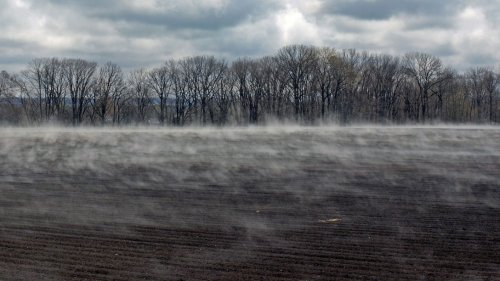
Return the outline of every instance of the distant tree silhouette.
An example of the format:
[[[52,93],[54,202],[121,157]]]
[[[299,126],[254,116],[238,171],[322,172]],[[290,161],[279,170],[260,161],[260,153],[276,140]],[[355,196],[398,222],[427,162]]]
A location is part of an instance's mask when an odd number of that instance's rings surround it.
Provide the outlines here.
[[[301,45],[284,46],[275,55],[261,58],[242,58],[230,63],[212,56],[197,56],[168,61],[159,67],[149,70],[143,68],[124,74],[119,65],[109,62],[103,65],[80,59],[40,58],[32,60],[20,74],[10,74],[4,71],[0,74],[0,123],[37,124],[48,122],[77,125],[106,124],[150,124],[182,126],[192,124],[209,125],[244,124],[262,124],[272,120],[286,120],[304,124],[314,124],[318,122],[337,122],[345,124],[355,122],[392,123],[419,122],[424,123],[433,121],[495,123],[499,122],[500,76],[491,66],[472,68],[461,73],[444,65],[438,57],[423,53],[411,53],[401,56],[360,52],[353,49],[343,50]]]

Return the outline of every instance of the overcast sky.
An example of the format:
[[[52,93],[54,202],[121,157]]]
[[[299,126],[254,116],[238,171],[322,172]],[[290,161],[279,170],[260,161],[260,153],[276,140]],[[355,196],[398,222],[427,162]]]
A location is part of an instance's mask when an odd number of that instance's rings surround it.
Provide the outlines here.
[[[112,61],[118,63],[127,69],[154,66],[168,59],[194,55],[214,55],[230,60],[240,56],[252,57],[272,54],[282,46],[297,43],[332,47],[340,49],[347,48],[394,54],[402,54],[412,51],[425,52],[440,56],[445,62],[462,69],[477,65],[498,65],[500,61],[500,0],[262,0],[55,0],[0,0],[0,70],[17,71],[34,57],[81,57],[99,62]]]

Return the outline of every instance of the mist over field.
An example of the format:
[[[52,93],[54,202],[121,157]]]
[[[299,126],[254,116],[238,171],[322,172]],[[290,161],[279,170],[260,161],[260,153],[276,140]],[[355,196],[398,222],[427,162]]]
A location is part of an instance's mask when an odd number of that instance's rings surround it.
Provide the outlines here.
[[[360,279],[493,280],[500,278],[499,213],[500,207],[500,128],[492,126],[360,126],[352,127],[324,126],[310,127],[277,125],[265,127],[205,128],[151,128],[143,127],[117,128],[1,128],[0,134],[0,279],[9,280],[164,280],[253,280],[260,277],[270,280]]]

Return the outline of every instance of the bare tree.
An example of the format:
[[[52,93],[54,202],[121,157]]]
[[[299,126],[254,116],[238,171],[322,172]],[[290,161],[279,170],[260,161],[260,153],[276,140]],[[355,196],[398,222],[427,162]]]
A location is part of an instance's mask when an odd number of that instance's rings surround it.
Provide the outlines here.
[[[333,108],[338,121],[342,123],[347,123],[351,121],[363,118],[366,111],[361,111],[363,100],[368,94],[368,90],[370,79],[367,66],[370,58],[367,52],[358,52],[352,48],[347,50],[343,50],[341,54],[341,59],[336,70],[336,83]]]
[[[94,79],[93,85],[92,106],[95,113],[100,119],[101,124],[105,124],[108,117],[116,104],[115,99],[123,93],[124,82],[123,73],[119,65],[109,62],[100,67],[98,72]]]
[[[39,122],[42,122],[43,116],[44,116],[43,107],[44,94],[43,89],[44,88],[43,81],[43,59],[35,59],[29,63],[28,68],[21,73],[23,80],[23,94],[25,95],[23,103],[29,119],[35,120],[35,117],[33,113],[37,113]]]
[[[315,76],[317,83],[318,90],[320,94],[321,119],[325,119],[327,111],[328,103],[332,90],[334,82],[334,78],[333,73],[335,65],[335,61],[337,57],[337,54],[334,49],[328,48],[322,48],[318,50],[318,62],[316,65]]]
[[[173,85],[169,71],[168,65],[161,66],[163,67],[156,68],[149,72],[149,85],[150,87],[156,95],[159,100],[159,110],[158,119],[161,125],[164,125],[167,112],[167,102],[169,94]]]
[[[393,119],[397,114],[397,102],[399,98],[400,90],[404,78],[401,71],[400,62],[398,58],[387,55],[376,55],[370,57],[369,61],[368,74],[371,78],[370,92],[369,96],[371,101],[373,112],[372,119],[376,121],[385,121]]]
[[[419,113],[419,119],[424,122],[426,121],[428,105],[432,92],[432,88],[437,86],[447,80],[451,78],[443,66],[440,59],[431,55],[423,53],[410,53],[404,56],[404,69],[405,73],[416,85],[418,93],[418,101],[420,110]]]
[[[18,96],[16,96],[17,86],[16,77],[11,75],[5,71],[1,71],[0,74],[0,122],[7,122],[16,124],[21,122],[21,115],[20,110],[17,106],[16,103]]]
[[[93,80],[93,77],[97,67],[97,63],[87,61],[80,59],[63,59],[64,74],[66,79],[71,100],[72,121],[73,125],[78,125],[82,123],[85,114],[88,108]]]
[[[151,95],[149,85],[148,78],[148,74],[146,70],[141,68],[142,69],[135,70],[131,72],[128,81],[128,83],[135,106],[137,116],[136,123],[145,123],[147,119],[148,115],[148,109],[152,103]]]
[[[488,112],[489,110],[489,123],[497,122],[497,111],[496,113],[497,105],[497,100],[499,96],[500,92],[500,74],[495,73],[492,69],[488,69],[488,70],[485,74],[484,81],[487,94],[488,103],[489,107]]]
[[[262,100],[264,105],[262,109],[267,117],[282,119],[285,117],[286,99],[287,101],[286,92],[288,81],[288,74],[280,68],[278,59],[275,57],[264,57],[259,60],[260,68],[264,82],[264,87],[265,87]]]
[[[116,87],[111,96],[111,100],[113,105],[112,108],[112,115],[113,125],[120,124],[124,118],[126,108],[132,98],[132,97],[124,81]]]
[[[225,61],[220,61],[211,56],[198,56],[196,57],[188,58],[181,61],[182,72],[185,77],[187,85],[187,91],[190,97],[191,108],[194,109],[194,113],[196,121],[206,125],[208,119],[208,115],[210,108],[210,103],[213,97],[215,88],[223,77],[227,67]]]
[[[250,88],[249,84],[250,76],[251,75],[249,69],[252,62],[247,59],[241,59],[234,62],[231,69],[236,81],[236,89],[238,93],[238,98],[240,102],[240,106],[239,111],[243,114],[243,119],[247,122],[251,122],[249,116],[244,116],[249,113],[249,108],[251,101],[251,97],[249,103],[250,92]]]
[[[66,81],[64,78],[63,68],[60,60],[56,58],[43,58],[41,59],[35,59],[29,64],[27,69],[22,72],[22,78],[24,81],[25,93],[31,100],[31,106],[38,116],[37,121],[42,122],[62,118],[65,109],[66,93]]]
[[[222,77],[222,78],[219,82],[213,98],[215,108],[216,106],[218,116],[217,121],[217,125],[223,125],[234,120],[230,120],[230,114],[234,104],[235,104],[235,100],[234,91],[236,87],[236,81],[235,76],[229,74],[229,70],[228,73]]]
[[[11,76],[5,71],[1,71],[0,74],[0,99],[4,99],[9,97],[13,95],[14,84],[13,83]]]
[[[192,110],[193,101],[189,98],[188,83],[188,78],[185,72],[190,70],[187,64],[184,60],[180,62],[173,60],[169,60],[166,65],[168,70],[168,76],[172,83],[172,91],[174,92],[175,114],[174,112],[173,123],[178,126],[185,124],[187,116]]]
[[[240,103],[242,112],[244,113],[246,122],[254,124],[259,123],[259,115],[262,111],[260,108],[262,99],[264,98],[266,89],[266,81],[265,77],[266,73],[266,67],[262,61],[257,61],[245,59],[240,59],[233,63],[232,67],[232,71],[234,75],[236,84],[235,83],[239,96],[238,96]]]
[[[497,95],[499,82],[498,76],[491,68],[485,67],[478,67],[476,68],[469,69],[465,75],[465,83],[468,94],[472,101],[473,109],[471,113],[476,121],[480,122],[488,120],[489,122],[493,122],[495,115],[496,100],[495,96]]]
[[[305,105],[303,103],[308,93],[311,93],[311,87],[313,84],[313,77],[317,62],[318,57],[317,54],[317,48],[303,45],[292,45],[283,48],[279,51],[277,56],[279,61],[280,67],[287,73],[287,79],[292,98],[292,102],[294,107],[294,115],[297,122],[304,116]]]

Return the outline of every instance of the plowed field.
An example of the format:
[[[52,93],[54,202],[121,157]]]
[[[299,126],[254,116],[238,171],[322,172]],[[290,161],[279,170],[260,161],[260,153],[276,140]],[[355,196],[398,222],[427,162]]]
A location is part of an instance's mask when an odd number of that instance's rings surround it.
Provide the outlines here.
[[[326,127],[270,127],[254,129],[0,129],[0,280],[500,280],[500,129],[488,127],[370,127],[348,128]]]

